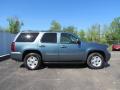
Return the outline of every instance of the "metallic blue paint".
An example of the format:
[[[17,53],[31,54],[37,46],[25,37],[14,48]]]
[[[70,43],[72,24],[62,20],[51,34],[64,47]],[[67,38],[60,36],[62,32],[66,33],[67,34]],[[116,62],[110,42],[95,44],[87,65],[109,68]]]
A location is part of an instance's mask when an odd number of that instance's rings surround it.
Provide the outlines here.
[[[15,59],[16,60],[22,61],[23,53],[27,50],[35,50],[41,52],[42,56],[42,60],[44,61],[51,62],[49,61],[61,62],[66,61],[64,62],[74,61],[72,62],[77,61],[82,61],[86,62],[87,57],[90,52],[99,51],[103,52],[105,56],[105,60],[107,61],[109,60],[111,56],[108,50],[107,51],[108,46],[100,44],[95,43],[91,43],[83,42],[81,40],[80,44],[61,44],[60,41],[61,32],[55,32],[53,33],[57,33],[57,43],[41,43],[40,41],[45,32],[39,32],[39,34],[35,41],[33,42],[15,42],[17,37],[21,34],[20,33],[24,33],[26,32],[21,32],[17,35],[14,41],[16,46],[16,50],[15,52],[11,52],[11,58]],[[32,33],[31,31],[30,33]],[[52,33],[51,31],[50,33]],[[75,37],[77,37],[76,35]]]

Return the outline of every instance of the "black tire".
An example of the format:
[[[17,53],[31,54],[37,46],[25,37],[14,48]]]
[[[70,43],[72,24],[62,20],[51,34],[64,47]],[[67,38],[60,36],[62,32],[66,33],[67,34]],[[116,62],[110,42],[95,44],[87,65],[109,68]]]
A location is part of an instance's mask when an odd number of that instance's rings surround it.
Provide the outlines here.
[[[26,68],[30,70],[36,70],[40,68],[42,66],[41,57],[39,54],[35,53],[30,53],[26,55],[24,59],[24,63]],[[31,57],[35,57],[36,59],[34,60],[38,62],[37,63],[34,68],[30,67],[28,63],[28,59]]]
[[[104,68],[104,64],[105,64],[104,58],[101,54],[96,52],[97,53],[92,53],[88,56],[87,60],[87,64],[90,69],[100,69]],[[100,63],[99,65],[98,67],[96,63],[96,66],[95,65],[95,64],[94,65],[92,61],[94,57],[99,57],[100,58],[98,61],[99,64]],[[101,61],[99,63],[99,60]],[[95,62],[95,63],[97,62],[93,61]]]

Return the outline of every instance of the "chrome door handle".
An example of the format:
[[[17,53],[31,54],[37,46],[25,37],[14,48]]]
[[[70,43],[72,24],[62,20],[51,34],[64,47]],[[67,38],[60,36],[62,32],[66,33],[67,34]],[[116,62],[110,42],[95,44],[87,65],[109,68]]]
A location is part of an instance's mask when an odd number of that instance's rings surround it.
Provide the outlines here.
[[[38,47],[45,47],[45,45],[41,45]]]
[[[64,45],[63,45],[61,46],[59,47],[61,48],[68,48]]]

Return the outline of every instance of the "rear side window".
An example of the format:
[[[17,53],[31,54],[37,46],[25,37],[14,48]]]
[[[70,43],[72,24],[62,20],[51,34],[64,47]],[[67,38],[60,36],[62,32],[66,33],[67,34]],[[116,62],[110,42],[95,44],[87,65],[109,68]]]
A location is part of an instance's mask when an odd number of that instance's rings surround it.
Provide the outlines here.
[[[16,42],[33,42],[35,40],[39,33],[21,33],[16,40]]]
[[[41,41],[43,43],[57,43],[57,34],[55,33],[45,33],[42,38]]]

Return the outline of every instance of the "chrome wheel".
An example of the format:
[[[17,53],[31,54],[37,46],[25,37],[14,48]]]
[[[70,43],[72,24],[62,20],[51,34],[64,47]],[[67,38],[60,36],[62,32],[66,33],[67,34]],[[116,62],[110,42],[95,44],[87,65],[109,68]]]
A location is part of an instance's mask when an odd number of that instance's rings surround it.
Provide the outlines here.
[[[91,64],[95,67],[100,67],[102,65],[102,61],[101,57],[97,56],[93,56],[91,60]]]
[[[28,67],[32,69],[36,68],[36,67],[38,64],[38,58],[35,57],[35,56],[31,56],[27,59],[27,63]]]

